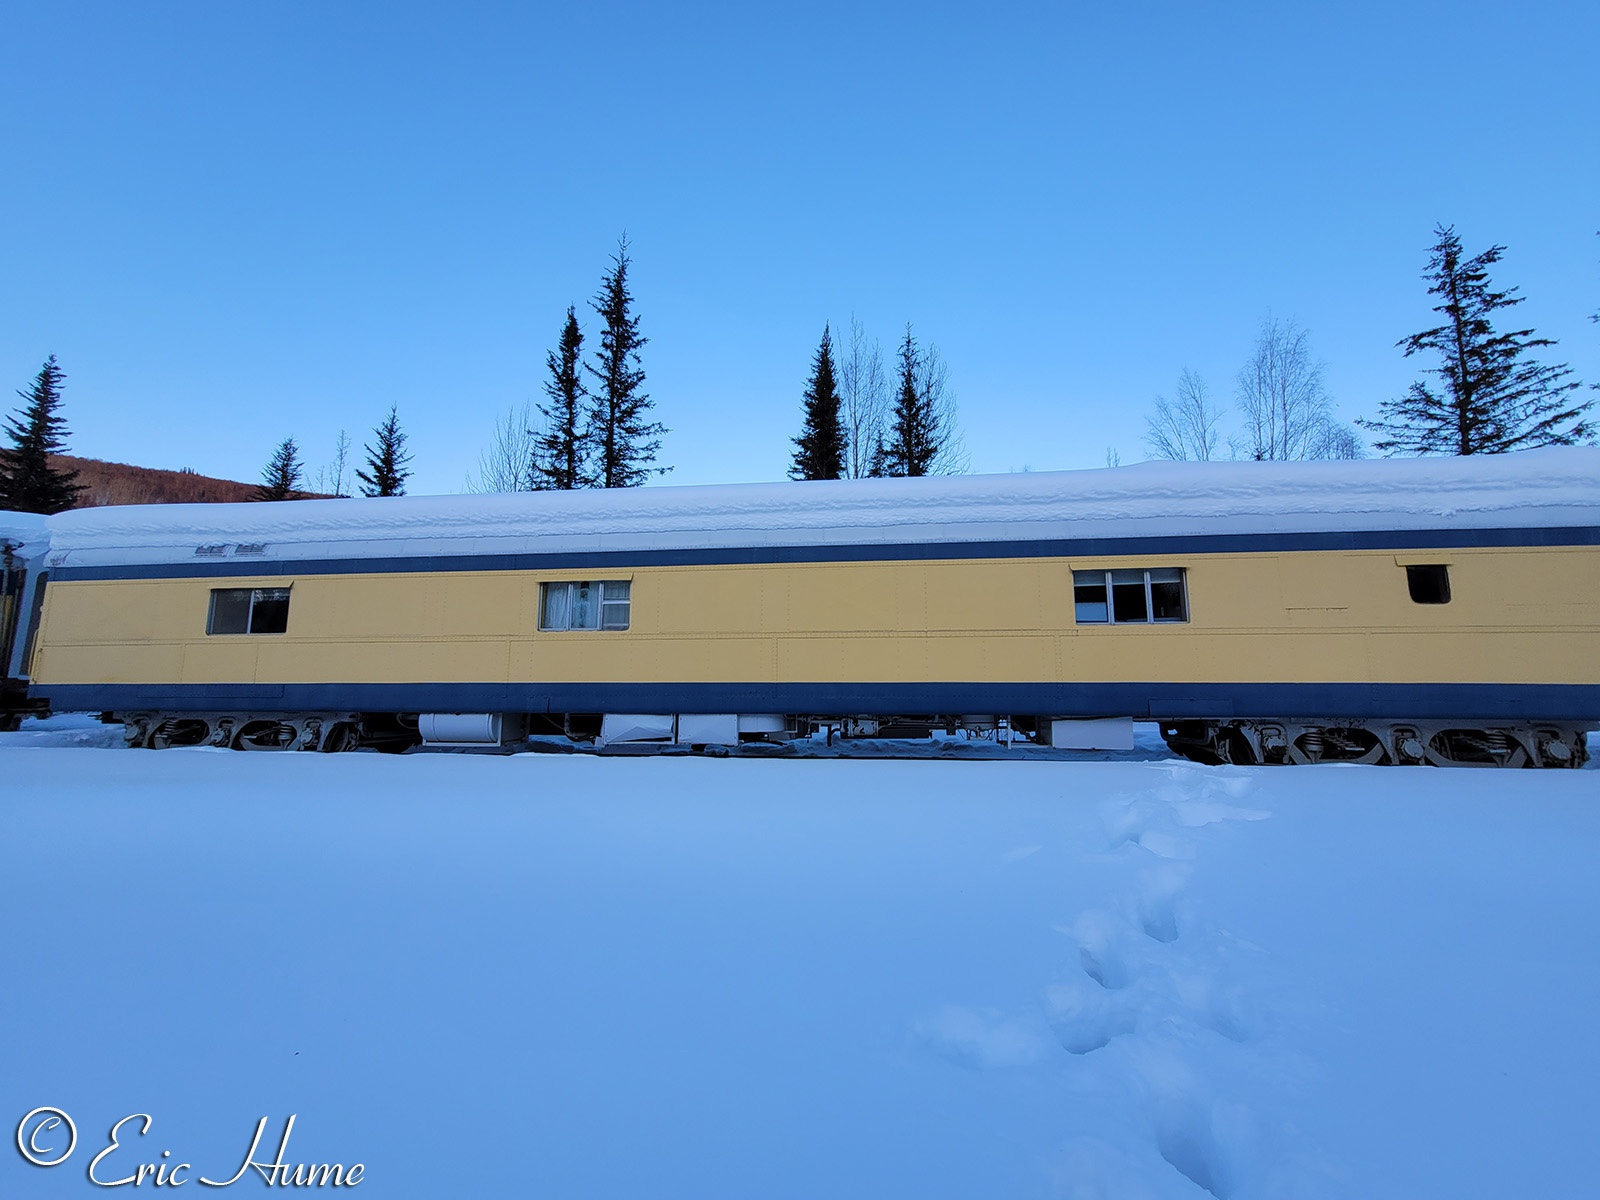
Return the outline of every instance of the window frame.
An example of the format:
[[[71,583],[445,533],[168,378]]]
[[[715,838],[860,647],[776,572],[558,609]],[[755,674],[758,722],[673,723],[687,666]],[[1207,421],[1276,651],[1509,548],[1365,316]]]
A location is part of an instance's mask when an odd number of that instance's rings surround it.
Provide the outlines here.
[[[537,599],[536,630],[540,633],[615,633],[626,632],[631,628],[633,579],[623,578],[568,580],[541,580]],[[593,604],[597,619],[597,625],[574,627],[571,623],[572,597],[570,589],[565,609],[567,623],[560,625],[547,625],[548,597],[552,588],[574,589],[585,586],[598,589]],[[608,622],[607,610],[620,608],[624,610],[624,621],[620,624]],[[621,589],[625,594],[619,599],[608,599],[607,588]]]
[[[1074,598],[1074,625],[1114,626],[1180,625],[1190,623],[1192,614],[1188,596],[1186,567],[1117,567],[1072,569],[1072,579]],[[1117,620],[1114,575],[1130,571],[1140,571],[1143,576],[1144,610],[1144,619]],[[1076,595],[1081,576],[1101,576],[1101,585],[1105,591],[1105,617],[1098,619],[1081,617],[1079,613]],[[1169,584],[1174,582],[1178,585],[1182,613],[1180,617],[1157,618],[1155,614],[1154,587],[1159,584]],[[1177,580],[1151,580],[1152,572],[1162,573],[1176,572]],[[1127,587],[1132,581],[1124,581],[1122,586]]]
[[[292,584],[280,586],[236,588],[211,588],[206,623],[206,636],[281,636],[287,633],[289,603],[292,597]],[[220,630],[215,627],[218,597],[227,593],[249,593],[249,605],[246,615],[245,628],[241,630]],[[264,599],[263,593],[282,593],[283,629],[256,629],[256,616],[258,607],[264,603],[275,603],[279,600],[276,596]]]

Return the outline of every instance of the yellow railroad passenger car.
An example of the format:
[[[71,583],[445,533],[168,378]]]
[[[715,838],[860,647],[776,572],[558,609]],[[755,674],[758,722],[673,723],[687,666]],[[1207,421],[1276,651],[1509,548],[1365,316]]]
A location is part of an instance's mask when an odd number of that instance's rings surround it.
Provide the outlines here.
[[[791,736],[818,727],[1000,727],[1064,745],[1109,721],[1158,720],[1172,746],[1203,761],[1357,761],[1577,765],[1600,712],[1600,449],[1568,449],[1489,458],[1303,464],[1155,464],[1110,470],[987,477],[88,510],[51,518],[51,571],[32,669],[33,689],[54,707],[119,713],[136,743],[318,748],[504,740],[528,728],[711,745]]]

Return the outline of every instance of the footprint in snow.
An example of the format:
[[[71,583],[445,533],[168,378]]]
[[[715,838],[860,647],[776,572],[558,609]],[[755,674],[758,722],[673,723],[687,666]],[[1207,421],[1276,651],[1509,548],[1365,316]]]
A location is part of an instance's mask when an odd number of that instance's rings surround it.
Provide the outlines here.
[[[1124,991],[1110,991],[1089,980],[1080,979],[1047,987],[1046,996],[1050,1011],[1050,1026],[1061,1046],[1073,1055],[1084,1055],[1108,1045],[1115,1038],[1134,1033],[1137,1029],[1139,1013],[1135,997]]]

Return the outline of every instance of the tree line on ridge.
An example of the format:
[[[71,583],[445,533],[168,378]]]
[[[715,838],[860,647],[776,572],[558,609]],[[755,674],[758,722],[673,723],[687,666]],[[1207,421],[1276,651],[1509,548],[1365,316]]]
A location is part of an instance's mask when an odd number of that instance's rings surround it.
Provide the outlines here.
[[[1440,323],[1397,342],[1404,357],[1425,356],[1430,363],[1402,397],[1381,401],[1377,416],[1339,423],[1307,334],[1297,322],[1268,316],[1235,383],[1239,430],[1223,436],[1224,410],[1195,371],[1183,370],[1173,401],[1158,396],[1146,421],[1145,441],[1153,457],[1173,460],[1354,458],[1364,453],[1356,427],[1374,436],[1373,449],[1384,454],[1478,454],[1593,441],[1592,401],[1566,364],[1541,362],[1534,354],[1556,344],[1529,328],[1500,330],[1505,313],[1524,301],[1517,288],[1497,289],[1489,276],[1506,249],[1498,244],[1470,258],[1452,226],[1439,225],[1424,274]],[[555,348],[546,355],[545,403],[505,416],[469,490],[497,491],[635,487],[672,469],[656,462],[666,427],[654,418],[640,352],[645,344],[628,279],[632,258],[624,235],[589,306],[600,321],[598,345],[584,360],[585,334],[570,304]],[[801,397],[800,432],[792,440],[790,479],[819,480],[962,473],[967,467],[947,367],[934,345],[920,346],[908,323],[889,370],[880,347],[852,317],[845,345],[835,346],[832,324],[825,324]],[[77,506],[84,491],[73,471],[52,466],[49,457],[64,452],[69,434],[61,410],[64,373],[52,354],[20,397],[24,403],[4,424],[10,446],[0,446],[0,509],[49,513]],[[348,493],[349,437],[341,432],[332,464],[308,476],[293,436],[275,448],[254,498],[269,501]],[[368,498],[404,495],[412,459],[395,405],[374,430],[353,481]]]

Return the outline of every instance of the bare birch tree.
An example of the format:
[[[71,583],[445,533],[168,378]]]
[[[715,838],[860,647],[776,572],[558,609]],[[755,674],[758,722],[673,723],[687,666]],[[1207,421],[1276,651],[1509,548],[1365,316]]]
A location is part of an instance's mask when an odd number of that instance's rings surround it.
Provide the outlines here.
[[[957,423],[956,398],[948,383],[948,368],[936,346],[930,344],[921,355],[917,370],[917,386],[937,432],[938,448],[928,468],[927,474],[938,475],[964,474],[969,470],[970,459]]]
[[[534,490],[536,476],[534,457],[539,437],[532,404],[526,401],[519,408],[513,407],[497,421],[492,442],[480,455],[478,472],[467,480],[468,491],[476,493],[502,493]]]
[[[1239,372],[1237,393],[1238,405],[1245,424],[1244,438],[1232,447],[1239,457],[1277,461],[1361,457],[1360,442],[1352,430],[1333,419],[1333,403],[1324,385],[1324,365],[1312,358],[1307,331],[1293,320],[1283,322],[1269,315],[1261,327],[1252,357]]]
[[[1156,397],[1154,414],[1146,418],[1147,432],[1144,439],[1156,458],[1177,461],[1208,461],[1215,457],[1220,443],[1219,426],[1224,410],[1211,402],[1207,385],[1197,373],[1185,367],[1180,376],[1173,402],[1161,396]]]
[[[884,367],[881,346],[876,340],[869,341],[863,326],[852,315],[848,340],[838,360],[838,383],[841,402],[841,417],[847,440],[844,468],[846,478],[865,478],[872,473],[874,450],[882,442],[889,403],[889,383]]]
[[[319,468],[308,480],[310,491],[340,497],[347,497],[351,495],[348,463],[351,440],[345,430],[341,429],[337,438],[332,462]]]

